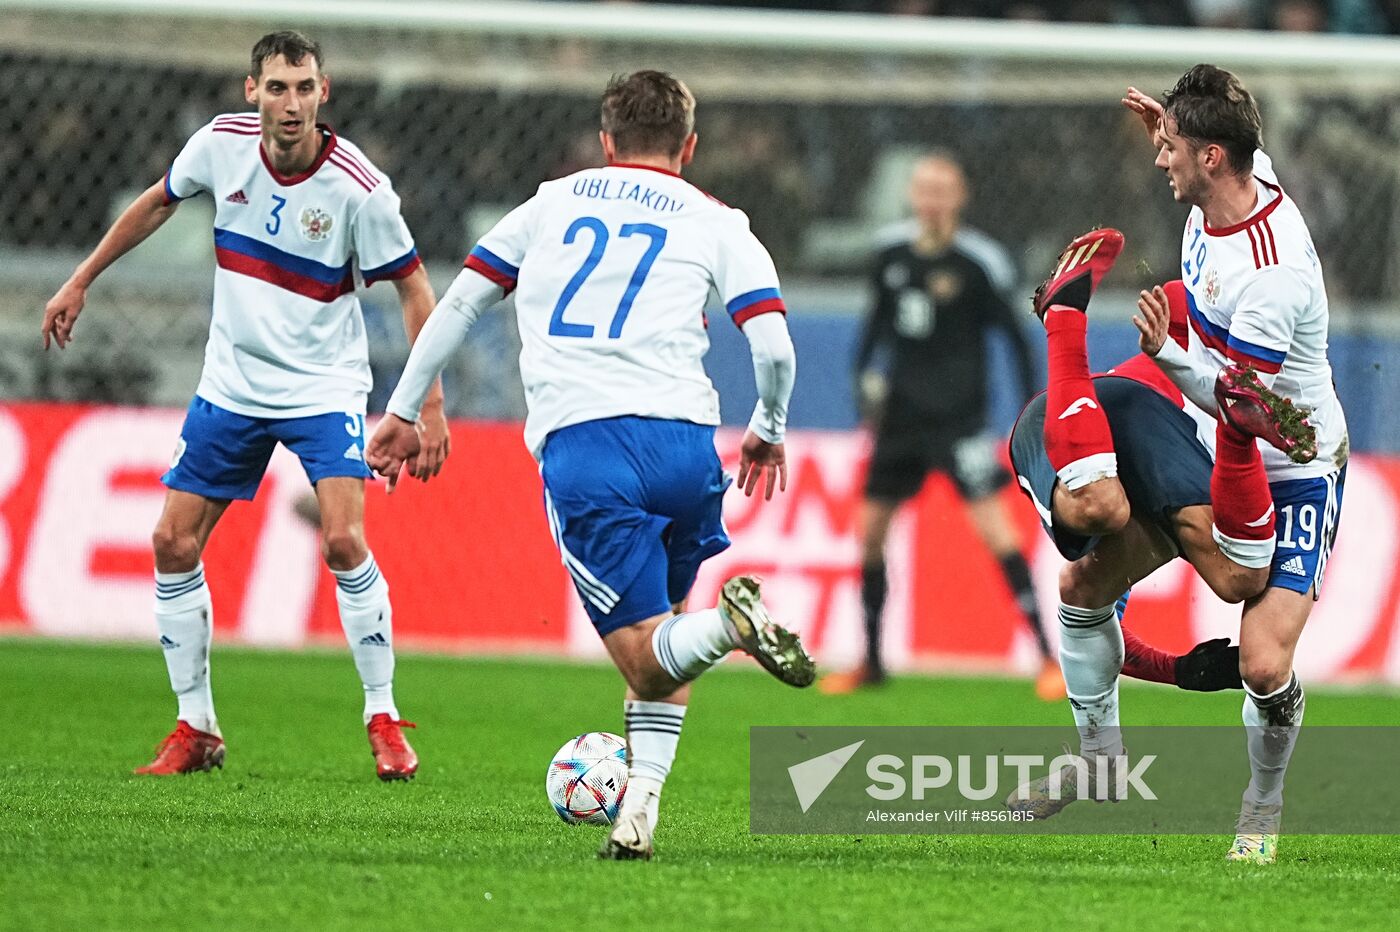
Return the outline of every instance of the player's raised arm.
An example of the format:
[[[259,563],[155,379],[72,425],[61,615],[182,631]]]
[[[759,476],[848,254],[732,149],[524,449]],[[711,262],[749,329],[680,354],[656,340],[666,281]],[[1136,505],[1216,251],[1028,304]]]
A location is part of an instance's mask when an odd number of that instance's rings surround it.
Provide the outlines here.
[[[1155,99],[1133,87],[1129,87],[1121,101],[1124,106],[1139,116],[1146,130],[1149,140],[1156,144],[1157,140],[1157,131],[1165,114],[1163,105]]]
[[[45,350],[53,340],[61,350],[71,341],[74,325],[85,304],[87,290],[100,273],[148,237],[173,215],[179,201],[167,198],[166,181],[162,180],[151,186],[123,211],[93,251],[77,268],[72,275],[47,303],[41,330]]]
[[[1213,390],[1221,367],[1212,364],[1203,355],[1192,353],[1170,337],[1172,312],[1168,293],[1163,286],[1155,286],[1149,291],[1141,291],[1138,302],[1139,313],[1131,318],[1139,333],[1139,345],[1143,353],[1153,358],[1166,375],[1189,400],[1208,413],[1218,414],[1218,407]],[[1184,289],[1173,290],[1183,304],[1186,300]],[[1185,319],[1185,311],[1182,307],[1178,316]]]

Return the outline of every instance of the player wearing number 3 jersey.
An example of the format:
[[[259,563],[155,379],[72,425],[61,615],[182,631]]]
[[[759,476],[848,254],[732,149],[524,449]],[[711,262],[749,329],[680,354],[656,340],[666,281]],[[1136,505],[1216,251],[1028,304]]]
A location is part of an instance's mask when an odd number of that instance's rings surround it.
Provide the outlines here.
[[[161,226],[186,199],[207,194],[214,203],[215,270],[212,319],[203,372],[164,482],[169,490],[154,535],[157,625],[178,707],[178,722],[152,762],[137,772],[162,776],[221,766],[226,752],[214,710],[208,663],[213,609],[201,559],[205,544],[233,499],[252,500],[278,442],[296,454],[315,489],[321,516],[323,556],[336,578],[340,618],[365,689],[364,719],[380,779],[410,779],[417,769],[417,757],[404,739],[392,689],[394,665],[390,592],[364,539],[364,414],[370,379],[366,334],[355,289],[357,280],[394,282],[412,339],[434,306],[433,293],[389,182],[357,148],[315,119],[331,90],[318,44],[298,32],[276,32],[263,37],[253,48],[244,98],[258,110],[218,116],[194,134],[163,177],[129,206],[95,250],[47,305],[43,333],[63,347],[84,304],[87,287],[102,270]],[[447,429],[436,387],[422,423],[429,449],[416,475],[425,480],[438,471],[447,451]]]
[[[712,442],[719,415],[718,398],[701,364],[708,347],[704,310],[712,289],[751,344],[759,398],[742,445],[739,481],[749,495],[763,482],[765,498],[785,484],[784,430],[796,365],[775,267],[742,213],[715,200],[679,177],[695,151],[694,99],[684,84],[664,73],[645,71],[614,80],[603,93],[601,140],[609,165],[546,183],[481,239],[429,320],[367,452],[370,465],[391,480],[420,454],[413,424],[429,386],[478,314],[512,292],[522,344],[520,367],[527,400],[526,443],[540,463],[548,522],[578,595],[629,687],[625,706],[630,768],[622,811],[600,855],[612,858],[650,858],[660,793],[674,757],[692,680],[735,649],[744,649],[783,682],[806,687],[815,671],[797,639],[771,621],[749,576],[728,580],[716,608],[686,612],[685,602],[701,562],[729,546],[720,510],[727,484]]]

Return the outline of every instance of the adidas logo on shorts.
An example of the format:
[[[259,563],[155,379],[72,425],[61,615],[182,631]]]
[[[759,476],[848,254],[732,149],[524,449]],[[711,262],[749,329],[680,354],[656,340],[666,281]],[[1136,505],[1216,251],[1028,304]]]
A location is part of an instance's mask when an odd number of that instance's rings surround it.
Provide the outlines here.
[[[1280,571],[1300,576],[1306,576],[1307,574],[1301,556],[1294,556],[1286,561],[1279,567]]]
[[[342,458],[358,461],[363,461],[363,456],[358,445],[352,442],[344,453]]]

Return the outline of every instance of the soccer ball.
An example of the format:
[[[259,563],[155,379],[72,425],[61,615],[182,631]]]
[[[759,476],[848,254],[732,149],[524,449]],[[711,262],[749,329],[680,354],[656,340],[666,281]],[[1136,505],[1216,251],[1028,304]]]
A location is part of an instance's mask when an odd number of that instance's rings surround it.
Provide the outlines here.
[[[564,821],[571,824],[611,824],[617,815],[627,784],[626,743],[620,736],[604,732],[594,732],[581,735],[567,742],[555,755],[549,766],[546,782],[547,794],[555,810]]]

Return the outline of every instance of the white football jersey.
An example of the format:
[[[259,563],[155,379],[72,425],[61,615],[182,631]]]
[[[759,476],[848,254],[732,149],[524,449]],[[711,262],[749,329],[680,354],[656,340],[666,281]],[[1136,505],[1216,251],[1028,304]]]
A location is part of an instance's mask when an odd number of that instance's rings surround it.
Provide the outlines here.
[[[522,346],[520,368],[527,401],[526,444],[537,457],[549,432],[580,422],[626,415],[719,424],[718,397],[701,363],[709,346],[703,310],[713,287],[736,325],[765,312],[785,312],[772,259],[750,230],[746,215],[717,201],[671,172],[641,166],[611,165],[547,182],[480,240],[465,264],[514,295]]]
[[[1271,481],[1319,476],[1333,471],[1345,462],[1348,451],[1345,417],[1334,389],[1327,351],[1329,312],[1321,266],[1306,225],[1295,203],[1280,188],[1267,155],[1256,151],[1254,171],[1260,205],[1247,220],[1226,229],[1209,228],[1199,207],[1193,207],[1186,224],[1182,248],[1182,273],[1187,292],[1191,336],[1188,353],[1218,368],[1228,361],[1255,365],[1265,383],[1310,412],[1309,419],[1317,431],[1318,457],[1306,466],[1293,463],[1281,452],[1261,442],[1263,460]]]
[[[195,133],[173,162],[164,182],[169,203],[208,191],[216,206],[214,240],[217,261],[211,328],[198,395],[211,403],[247,416],[287,418],[335,412],[363,413],[371,383],[365,328],[355,289],[356,265],[365,283],[406,276],[421,264],[391,185],[358,148],[321,125],[326,144],[312,166],[296,177],[279,176],[263,151],[257,113],[221,115]]]

